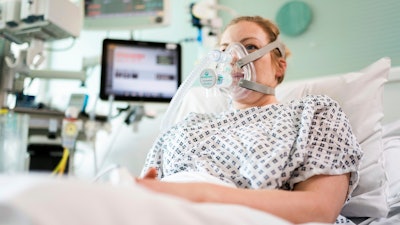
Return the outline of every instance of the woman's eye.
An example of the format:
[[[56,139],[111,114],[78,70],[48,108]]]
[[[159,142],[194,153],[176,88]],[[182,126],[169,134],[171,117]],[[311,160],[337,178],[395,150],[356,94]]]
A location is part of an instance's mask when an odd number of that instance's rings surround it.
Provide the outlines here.
[[[225,52],[226,48],[225,46],[221,47],[218,49],[222,52]]]
[[[257,47],[253,45],[246,45],[245,49],[246,47],[246,49],[249,53],[253,52],[257,50]]]

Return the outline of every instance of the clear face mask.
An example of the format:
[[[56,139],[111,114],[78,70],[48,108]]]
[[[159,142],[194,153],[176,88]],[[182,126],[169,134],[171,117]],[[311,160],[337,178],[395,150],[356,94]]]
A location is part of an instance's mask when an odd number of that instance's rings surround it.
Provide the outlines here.
[[[253,62],[268,53],[272,50],[277,48],[283,56],[284,52],[283,45],[277,40],[272,42],[260,49],[249,54],[244,46],[240,43],[232,43],[222,52],[214,52],[215,64],[210,68],[205,68],[199,75],[200,84],[205,88],[219,88],[224,90],[224,92],[229,94],[234,100],[238,100],[246,98],[251,91],[256,91],[261,93],[274,95],[274,89],[271,87],[256,83],[256,74]]]
[[[285,52],[282,44],[281,44],[278,39],[259,49],[249,54],[244,46],[240,43],[232,43],[224,51],[214,50],[208,53],[192,71],[186,79],[181,85],[172,99],[166,112],[160,129],[165,130],[172,126],[177,121],[176,114],[177,116],[183,99],[197,80],[203,88],[210,92],[222,94],[231,100],[226,103],[236,100],[244,99],[253,91],[259,92],[265,94],[274,95],[274,88],[262,84],[256,83],[256,74],[253,62],[254,61],[269,53],[272,49],[278,49],[283,57]],[[206,96],[203,101],[207,101]]]

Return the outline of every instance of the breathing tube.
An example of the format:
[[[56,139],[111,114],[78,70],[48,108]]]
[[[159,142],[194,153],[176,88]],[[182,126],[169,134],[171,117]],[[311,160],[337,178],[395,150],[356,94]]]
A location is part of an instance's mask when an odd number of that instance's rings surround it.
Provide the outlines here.
[[[199,80],[203,86],[211,86],[213,82],[212,73],[213,73],[211,69],[208,69],[215,67],[219,63],[231,63],[232,59],[230,55],[218,50],[212,50],[202,59],[198,65],[194,68],[186,79],[181,85],[173,97],[167,109],[163,119],[161,123],[161,131],[165,131],[173,125],[174,121],[174,116],[176,115],[184,97],[193,85],[195,81],[199,79],[199,75],[203,78]],[[215,79],[215,82],[224,83],[222,77],[220,77]]]

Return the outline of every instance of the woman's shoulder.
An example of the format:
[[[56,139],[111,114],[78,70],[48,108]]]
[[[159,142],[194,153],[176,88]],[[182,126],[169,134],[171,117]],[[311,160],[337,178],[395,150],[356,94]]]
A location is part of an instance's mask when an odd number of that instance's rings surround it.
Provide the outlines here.
[[[293,106],[297,105],[310,106],[328,106],[339,107],[339,103],[338,102],[327,95],[307,95],[305,96],[300,98],[294,99],[288,102],[289,105],[293,105]]]
[[[323,111],[328,112],[328,111],[335,114],[340,113],[343,111],[340,105],[337,101],[326,95],[308,95],[301,98],[290,100],[290,101],[286,103],[288,108],[302,114],[305,112],[311,113],[312,112],[321,112]]]

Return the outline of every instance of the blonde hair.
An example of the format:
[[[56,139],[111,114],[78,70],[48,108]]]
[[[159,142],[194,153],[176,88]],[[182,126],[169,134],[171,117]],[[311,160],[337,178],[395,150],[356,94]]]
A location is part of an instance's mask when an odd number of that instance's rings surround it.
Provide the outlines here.
[[[225,30],[230,26],[238,23],[243,21],[252,22],[258,25],[266,33],[270,40],[267,41],[271,42],[275,41],[278,37],[280,33],[280,31],[277,25],[270,20],[264,18],[260,16],[241,16],[236,18],[235,18],[226,26]],[[282,56],[281,52],[277,49],[273,49],[272,52],[271,57],[272,55],[272,60],[276,68],[280,68],[280,64],[278,59],[282,57]],[[284,59],[286,59],[290,54],[290,52],[288,48],[284,45],[284,49],[285,49]],[[284,78],[284,75],[278,79],[278,83],[282,82]]]

